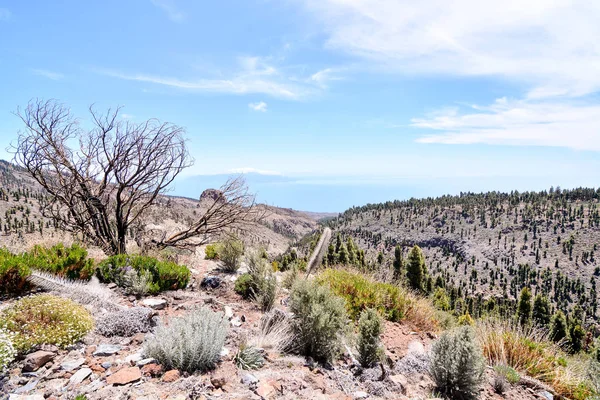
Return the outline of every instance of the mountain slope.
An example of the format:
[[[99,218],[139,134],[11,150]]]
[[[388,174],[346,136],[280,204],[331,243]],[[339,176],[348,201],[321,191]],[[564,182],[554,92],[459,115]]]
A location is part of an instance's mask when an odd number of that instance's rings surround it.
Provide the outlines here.
[[[600,189],[557,190],[540,192],[465,194],[417,200],[387,202],[349,209],[332,222],[333,227],[346,235],[352,236],[357,243],[367,250],[367,256],[374,260],[380,251],[389,264],[394,256],[394,248],[398,243],[404,248],[404,256],[414,243],[423,248],[430,274],[434,277],[440,276],[450,286],[459,287],[464,295],[482,299],[492,296],[515,299],[523,287],[530,286],[538,293],[546,294],[557,308],[568,310],[579,304],[591,319],[596,317],[598,300],[595,286],[600,274],[600,262],[596,257],[600,243],[600,214],[598,206]]]

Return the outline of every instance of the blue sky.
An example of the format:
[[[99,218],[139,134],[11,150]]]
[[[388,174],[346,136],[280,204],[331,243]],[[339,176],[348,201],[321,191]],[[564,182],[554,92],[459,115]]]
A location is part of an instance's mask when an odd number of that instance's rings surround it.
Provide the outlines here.
[[[597,186],[600,167],[600,24],[600,3],[585,1],[488,1],[294,0],[197,1],[165,0],[27,2],[0,0],[0,158],[11,158],[4,150],[21,127],[13,112],[32,98],[56,98],[69,105],[85,124],[88,106],[124,106],[121,118],[139,121],[154,117],[185,126],[195,164],[176,183],[173,193],[195,197],[207,186],[218,185],[229,173],[249,172],[248,181],[260,200],[275,205],[315,211],[341,211],[350,206],[399,198],[485,190],[537,190],[550,187]]]

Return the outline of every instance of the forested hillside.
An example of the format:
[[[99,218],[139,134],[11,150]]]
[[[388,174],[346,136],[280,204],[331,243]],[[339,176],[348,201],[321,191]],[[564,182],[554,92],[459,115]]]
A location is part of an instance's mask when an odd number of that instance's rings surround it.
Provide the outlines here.
[[[405,269],[407,253],[417,244],[424,252],[428,277],[424,285],[431,293],[438,287],[445,288],[453,309],[463,312],[465,307],[474,317],[497,308],[506,314],[515,313],[515,303],[523,287],[531,288],[533,295],[540,294],[549,299],[553,312],[561,310],[587,325],[598,319],[598,303],[597,284],[600,277],[600,263],[597,259],[600,240],[600,214],[598,206],[600,189],[585,189],[565,190],[551,188],[547,191],[537,192],[485,193],[481,194],[465,193],[455,196],[387,202],[351,208],[332,221],[331,226],[346,237],[352,237],[359,247],[365,249],[371,268],[392,269],[395,261]]]

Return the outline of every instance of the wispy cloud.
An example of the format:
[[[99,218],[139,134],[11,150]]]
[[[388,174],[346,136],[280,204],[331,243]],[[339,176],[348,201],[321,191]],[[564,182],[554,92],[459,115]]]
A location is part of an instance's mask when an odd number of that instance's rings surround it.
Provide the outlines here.
[[[128,120],[134,119],[135,116],[131,114],[123,113],[120,115],[121,119]]]
[[[318,85],[323,88],[327,88],[329,82],[334,81],[340,80],[344,79],[339,75],[339,70],[332,68],[326,68],[321,70],[320,70],[315,73],[311,75],[310,80]]]
[[[583,0],[569,1],[532,1],[510,0],[492,3],[475,0],[461,0],[449,2],[434,0],[415,1],[404,0],[299,0],[306,4],[321,20],[328,37],[326,45],[330,48],[352,54],[360,58],[368,59],[369,63],[394,70],[419,74],[448,74],[462,76],[495,76],[526,82],[530,87],[530,97],[579,96],[600,90],[600,43],[596,39],[600,34],[600,3]]]
[[[185,14],[182,12],[174,5],[172,0],[150,0],[153,5],[159,8],[166,13],[166,14],[171,21],[179,23],[185,21]]]
[[[425,143],[474,143],[553,146],[600,150],[600,134],[596,131],[600,123],[600,104],[591,95],[600,92],[600,43],[597,39],[600,35],[600,3],[580,0],[482,2],[478,0],[460,0],[449,2],[434,0],[413,1],[407,0],[297,0],[313,11],[326,35],[325,47],[353,56],[367,68],[418,76],[488,77],[511,81],[522,86],[521,99],[500,100],[489,106],[475,106],[464,112],[446,107],[437,114],[412,120],[412,126],[440,132],[418,140]]]
[[[255,111],[264,112],[268,111],[267,110],[267,103],[266,103],[262,101],[261,102],[251,103],[248,104],[249,108]]]
[[[412,120],[412,126],[440,132],[420,137],[417,141],[423,143],[466,144],[545,146],[565,147],[574,149],[600,151],[600,135],[597,130],[600,125],[600,104],[593,104],[578,102],[538,102],[526,100],[509,100],[502,98],[487,106],[472,105],[468,111],[462,113],[457,110],[447,110],[431,117]]]
[[[265,94],[276,98],[293,99],[300,99],[316,93],[320,88],[314,85],[287,75],[275,66],[270,64],[266,59],[259,57],[239,57],[238,62],[238,68],[226,78],[209,78],[187,79],[140,73],[128,73],[116,70],[101,68],[93,68],[93,72],[121,79],[156,84],[184,90],[207,92],[235,94]]]
[[[64,78],[64,75],[60,73],[55,72],[43,69],[31,69],[31,72],[36,75],[40,76],[53,80],[60,80]]]
[[[263,175],[280,176],[284,175],[281,173],[276,171],[259,169],[250,167],[243,167],[239,168],[234,168],[227,171],[227,173],[236,174],[244,174],[253,173]]]
[[[0,21],[6,21],[10,19],[12,15],[12,14],[9,9],[5,8],[0,8]]]

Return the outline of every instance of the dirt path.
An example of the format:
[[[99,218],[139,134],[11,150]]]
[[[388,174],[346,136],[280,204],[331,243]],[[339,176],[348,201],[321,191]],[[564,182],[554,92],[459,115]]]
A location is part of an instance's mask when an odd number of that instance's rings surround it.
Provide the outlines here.
[[[324,256],[331,238],[332,233],[330,228],[325,227],[321,236],[307,264],[307,277],[319,266]]]

